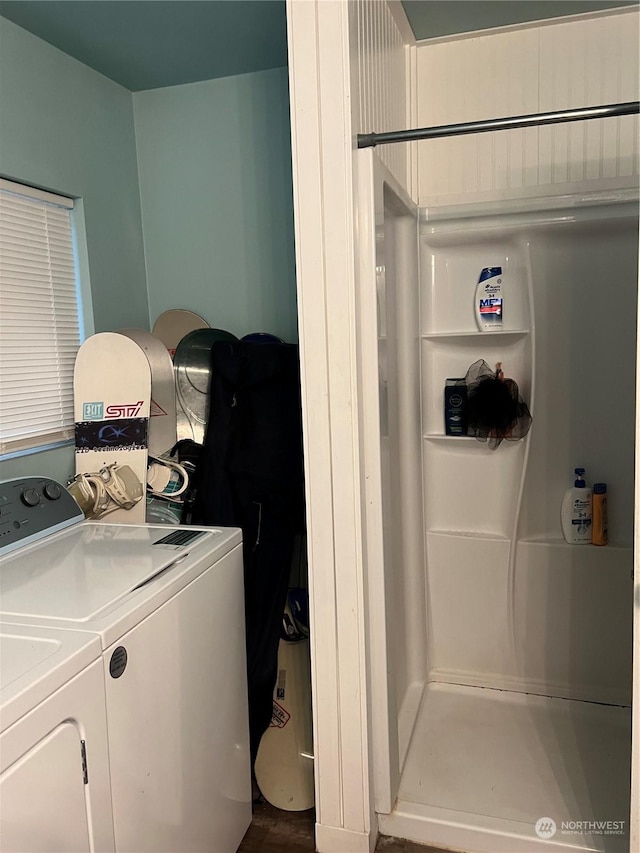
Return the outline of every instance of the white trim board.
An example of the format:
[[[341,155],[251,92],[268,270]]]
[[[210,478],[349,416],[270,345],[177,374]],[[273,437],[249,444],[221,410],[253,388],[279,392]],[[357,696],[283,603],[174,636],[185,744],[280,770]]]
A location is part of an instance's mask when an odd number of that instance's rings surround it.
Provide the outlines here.
[[[406,45],[411,46],[417,44],[416,39],[410,24],[403,6],[400,0],[387,0],[388,7],[402,37]]]
[[[370,793],[364,629],[364,603],[355,346],[352,163],[348,6],[344,3],[287,1],[298,298],[305,454],[310,600],[312,632],[312,687],[314,698],[314,728],[316,767],[316,795],[319,849],[342,853],[346,837],[360,845],[375,835]]]

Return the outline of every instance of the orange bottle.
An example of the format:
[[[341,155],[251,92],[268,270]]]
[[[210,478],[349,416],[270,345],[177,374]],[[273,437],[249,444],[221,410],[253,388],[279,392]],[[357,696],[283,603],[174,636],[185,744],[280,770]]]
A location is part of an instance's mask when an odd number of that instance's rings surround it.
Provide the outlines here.
[[[608,512],[607,491],[605,483],[596,483],[593,488],[592,501],[592,544],[597,545],[606,545],[608,542]]]

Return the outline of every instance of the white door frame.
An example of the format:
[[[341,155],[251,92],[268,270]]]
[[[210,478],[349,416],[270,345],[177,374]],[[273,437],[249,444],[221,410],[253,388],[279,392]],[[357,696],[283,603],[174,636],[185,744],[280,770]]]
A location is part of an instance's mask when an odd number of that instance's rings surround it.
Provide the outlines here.
[[[377,829],[371,794],[366,677],[365,623],[357,382],[353,175],[354,141],[352,137],[350,91],[349,4],[340,0],[287,0],[298,308],[302,387],[308,541],[316,800],[316,846],[325,853],[366,853],[376,845]]]

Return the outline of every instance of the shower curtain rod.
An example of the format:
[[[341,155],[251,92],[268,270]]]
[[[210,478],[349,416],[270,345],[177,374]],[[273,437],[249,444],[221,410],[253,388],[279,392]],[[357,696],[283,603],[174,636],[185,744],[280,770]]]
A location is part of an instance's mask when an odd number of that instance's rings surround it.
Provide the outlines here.
[[[379,133],[357,134],[357,148],[375,147],[375,145],[445,137],[492,131],[513,129],[551,124],[635,114],[640,113],[640,101],[551,112],[441,126],[428,128],[420,128]]]

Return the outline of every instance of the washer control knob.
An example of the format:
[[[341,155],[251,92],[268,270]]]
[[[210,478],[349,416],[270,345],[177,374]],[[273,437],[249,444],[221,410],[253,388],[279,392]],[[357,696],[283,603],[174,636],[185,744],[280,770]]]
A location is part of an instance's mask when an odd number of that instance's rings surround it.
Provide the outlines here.
[[[61,496],[62,492],[60,487],[57,483],[51,482],[45,485],[43,491],[46,498],[52,501],[58,500]]]
[[[29,507],[33,507],[37,506],[40,502],[40,496],[37,490],[33,488],[28,488],[23,491],[21,495],[21,499],[24,504]]]

